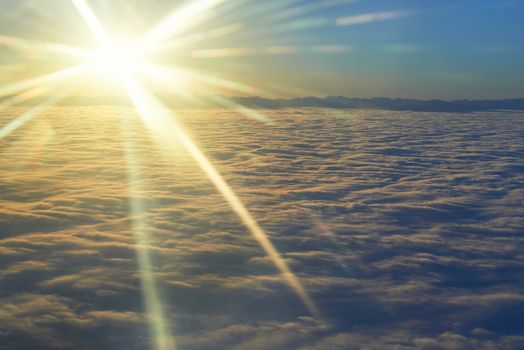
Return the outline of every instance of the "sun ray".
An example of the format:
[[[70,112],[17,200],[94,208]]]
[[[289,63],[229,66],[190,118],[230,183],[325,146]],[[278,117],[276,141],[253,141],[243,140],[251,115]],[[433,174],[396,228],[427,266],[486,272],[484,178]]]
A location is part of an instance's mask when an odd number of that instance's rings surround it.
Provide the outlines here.
[[[235,17],[230,19],[228,24],[224,25],[208,30],[201,32],[179,37],[162,44],[157,45],[151,49],[155,52],[163,51],[199,42],[205,40],[238,33],[247,28],[245,21],[251,17],[255,17],[258,19],[263,15],[267,13],[269,14],[261,20],[266,20],[271,22],[280,21],[301,15],[308,12],[313,12],[321,9],[355,1],[356,0],[331,0],[321,4],[314,4],[297,6],[291,9],[284,11],[278,11],[300,1],[298,0],[294,0],[270,2],[261,7],[260,3],[255,5],[252,1],[245,1],[245,4],[252,4],[251,9],[241,16],[235,11],[220,13],[220,16],[214,15],[223,21],[229,13],[235,13]],[[235,4],[235,8],[242,6],[242,1]],[[275,16],[276,11],[279,16]],[[240,16],[242,21],[238,20]]]
[[[267,92],[255,87],[238,82],[216,76],[209,72],[203,72],[193,69],[178,66],[176,67],[169,67],[146,63],[141,66],[140,72],[153,79],[158,80],[163,80],[168,82],[179,81],[196,81],[208,85],[246,94],[251,94],[255,95],[260,94],[266,94]]]
[[[309,3],[305,4],[300,2],[298,6],[289,7],[277,13],[272,13],[261,19],[268,23],[282,21],[286,21],[292,18],[299,17],[309,13],[314,13],[320,10],[354,2],[359,0],[324,0],[324,1]]]
[[[31,89],[18,94],[10,98],[1,101],[0,110],[1,111],[13,106],[22,104],[27,101],[29,101],[38,97],[43,96],[48,93],[55,88],[57,83],[53,84],[48,84]]]
[[[192,58],[211,58],[234,57],[260,55],[286,55],[297,54],[322,53],[326,54],[333,53],[343,53],[352,50],[352,47],[345,45],[320,45],[298,46],[278,46],[256,47],[219,48],[211,49],[200,49],[192,51]]]
[[[126,144],[126,158],[128,166],[128,174],[131,192],[129,201],[132,218],[132,224],[135,237],[138,265],[142,287],[142,293],[154,344],[155,350],[170,350],[175,349],[174,337],[170,335],[169,327],[165,317],[152,268],[152,264],[149,251],[145,246],[148,240],[147,227],[144,219],[145,211],[142,202],[136,198],[139,189],[132,186],[137,183],[138,167],[132,152],[132,144]],[[93,65],[98,66],[107,64],[110,69],[115,68],[118,63],[114,62],[114,58],[124,58],[117,48],[113,47],[109,36],[96,15],[85,0],[72,0],[86,23],[88,25],[101,46],[103,52],[95,51]],[[120,79],[130,74],[131,66],[127,65],[116,73],[115,78]],[[117,53],[117,57],[110,56]],[[131,138],[127,136],[128,142]]]
[[[72,67],[59,71],[47,74],[34,78],[25,80],[4,86],[0,87],[0,97],[2,97],[17,94],[23,91],[35,88],[36,87],[54,83],[64,80],[72,78],[78,75],[87,70],[89,64],[84,64]]]
[[[314,17],[306,17],[288,21],[286,22],[281,22],[265,25],[251,31],[246,31],[237,36],[236,40],[241,42],[242,41],[254,40],[255,37],[257,42],[264,42],[265,39],[269,41],[279,37],[281,41],[283,33],[284,34],[303,31],[303,30],[330,26],[335,24],[333,20],[327,17],[321,16],[316,16]]]
[[[227,0],[193,0],[187,5],[174,11],[162,20],[143,36],[140,47],[147,51],[151,50],[165,40],[180,34],[196,24],[198,21],[203,19],[210,9]]]
[[[153,348],[157,350],[174,350],[176,347],[174,337],[171,336],[168,323],[165,314],[154,275],[149,246],[150,240],[146,218],[146,210],[141,199],[142,190],[140,186],[140,167],[135,152],[135,147],[129,124],[128,117],[123,117],[123,126],[125,147],[125,157],[126,159],[129,188],[129,202],[132,224],[132,228],[136,242],[135,246],[141,283],[144,304],[150,327],[150,331],[153,336]]]
[[[241,31],[245,26],[240,22],[234,23],[219,27],[214,29],[196,33],[189,35],[180,37],[166,42],[162,44],[158,45],[152,49],[152,53],[159,53],[165,51],[171,50],[190,45],[193,45],[199,42],[204,41],[210,39],[214,39],[225,36],[232,35]]]
[[[297,32],[313,28],[339,25],[336,20],[326,17],[319,16],[301,17],[300,15],[305,13],[312,12],[350,2],[355,0],[334,0],[319,4],[313,4],[297,6],[289,11],[279,11],[277,16],[273,13],[269,14],[265,17],[261,17],[261,13],[255,12],[256,16],[248,26],[244,21],[237,21],[237,25],[244,30],[233,31],[229,34],[235,35],[236,42],[251,41],[256,37],[256,42],[261,43],[272,40],[276,38],[282,39],[282,34]],[[344,52],[348,49],[341,49],[341,46],[350,47],[346,45],[321,44],[319,45],[300,46],[292,45],[268,45],[252,47],[238,47],[209,49],[197,48],[193,50],[193,57],[199,58],[208,57],[216,57],[237,56],[260,55],[291,53],[301,52],[306,53],[313,53],[322,52],[315,49],[322,46],[330,47],[337,47],[336,52]],[[177,47],[177,40],[183,45],[187,43],[191,44],[190,36],[183,36],[166,45],[162,50]],[[207,39],[205,35],[197,38],[196,42]],[[214,30],[208,30],[208,36]],[[296,1],[290,1],[291,4]],[[279,8],[282,6],[278,6],[274,8]],[[215,30],[222,29],[220,27]]]
[[[302,0],[290,0],[264,1],[264,2],[253,0],[247,0],[233,4],[234,8],[229,10],[229,12],[220,13],[220,20],[223,22],[229,23],[238,21],[238,19],[242,19],[242,23],[250,24],[255,22],[261,18],[272,14],[279,13],[289,6],[290,6],[301,1]],[[227,3],[231,5],[231,2]],[[245,6],[245,9],[241,8]]]
[[[204,73],[179,67],[175,68],[163,67],[156,65],[144,65],[141,72],[157,81],[164,81],[169,82],[179,80],[194,80],[212,86],[231,90],[237,92],[255,94],[265,94],[266,92],[250,86],[226,79],[214,76],[208,73]],[[210,95],[205,98],[221,106],[230,108],[241,114],[245,115],[249,118],[257,120],[266,124],[273,124],[273,120],[261,113],[247,107],[234,102],[227,98],[216,95]],[[197,99],[201,102],[205,102],[204,99]]]
[[[31,40],[15,37],[0,35],[0,44],[11,46],[21,50],[33,53],[36,50],[62,54],[67,55],[84,58],[89,57],[90,53],[88,50],[67,45],[60,44],[43,41]]]
[[[126,18],[129,18],[129,21],[133,23],[135,28],[136,27],[141,28],[145,27],[145,25],[144,20],[136,10],[134,6],[137,5],[127,0],[119,0],[119,4],[124,9]]]
[[[216,95],[207,97],[221,106],[228,108],[237,112],[251,119],[253,119],[268,125],[274,124],[274,120],[271,118],[259,112],[247,107],[232,101],[230,99]]]
[[[123,83],[132,101],[145,124],[153,134],[165,142],[173,142],[173,135],[182,144],[230,206],[260,245],[281,273],[285,280],[298,296],[312,315],[319,319],[320,313],[310,296],[271,242],[269,238],[235,193],[207,158],[200,150],[183,129],[174,116],[159,100],[140,85],[136,79],[131,76],[127,76]]]
[[[67,92],[64,90],[60,92],[53,95],[54,96],[45,100],[45,101],[38,105],[30,109],[7,124],[0,128],[0,140],[1,140],[24,125],[30,121],[42,112],[53,106],[67,95]]]
[[[95,38],[101,46],[110,46],[110,40],[103,26],[94,12],[87,2],[86,0],[72,0],[74,5],[86,24],[93,34]]]

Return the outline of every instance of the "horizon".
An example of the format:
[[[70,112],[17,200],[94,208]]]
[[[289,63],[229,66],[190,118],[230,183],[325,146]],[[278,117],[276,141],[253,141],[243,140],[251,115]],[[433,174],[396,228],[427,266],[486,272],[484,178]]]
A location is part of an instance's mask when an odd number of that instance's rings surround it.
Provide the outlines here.
[[[309,108],[362,109],[370,109],[396,111],[456,112],[463,113],[481,111],[512,110],[519,111],[524,111],[524,98],[506,99],[487,99],[483,100],[467,99],[455,100],[392,98],[386,97],[356,98],[341,96],[329,96],[323,97],[311,96],[287,98],[266,98],[258,96],[222,96],[218,95],[198,96],[191,100],[175,95],[158,95],[158,99],[164,103],[166,107],[175,109],[194,108],[216,108],[235,109],[241,113],[243,113],[239,107],[257,110],[264,109]],[[66,96],[57,101],[53,106],[74,107],[105,106],[112,106],[133,107],[133,103],[123,96],[119,97],[107,96]],[[38,106],[44,103],[49,97],[42,96],[21,102],[18,106]],[[223,104],[226,99],[230,104]]]
[[[237,99],[257,99],[270,100],[283,100],[287,101],[294,100],[306,99],[310,98],[315,99],[343,98],[353,100],[374,100],[378,99],[399,100],[406,100],[423,101],[427,102],[432,101],[456,102],[467,101],[493,101],[516,100],[520,100],[524,99],[524,96],[516,97],[490,98],[458,98],[454,99],[426,98],[405,97],[391,96],[379,96],[381,95],[367,97],[357,96],[335,95],[310,95],[278,97],[266,97],[259,95],[244,95],[240,94],[236,95],[218,95],[195,95],[198,97],[204,99],[209,96],[210,97],[216,96],[219,97]],[[65,100],[72,99],[84,100],[83,99],[91,101],[98,99],[122,100],[128,98],[125,96],[89,95],[90,96],[80,95],[70,95],[63,99]],[[159,96],[166,98],[170,97],[181,98],[176,94],[160,94]],[[8,100],[16,95],[5,96],[0,99],[0,106],[6,100]],[[42,95],[37,98],[48,99],[54,95]]]

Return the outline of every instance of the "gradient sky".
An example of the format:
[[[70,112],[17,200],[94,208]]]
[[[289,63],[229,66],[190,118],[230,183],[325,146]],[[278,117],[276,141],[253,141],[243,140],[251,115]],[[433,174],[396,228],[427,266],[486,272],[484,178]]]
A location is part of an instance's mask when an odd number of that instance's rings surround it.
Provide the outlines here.
[[[194,27],[187,35],[235,24],[242,25],[236,32],[163,54],[160,59],[171,64],[180,64],[214,72],[226,77],[272,90],[274,96],[341,95],[352,97],[371,97],[375,96],[454,99],[469,98],[501,98],[522,97],[524,89],[524,38],[524,2],[515,0],[430,0],[292,1],[231,1],[216,8],[217,16]],[[38,1],[0,0],[3,9],[0,22],[0,34],[93,48],[93,39],[68,0]],[[91,0],[91,4],[111,32],[130,38],[137,36],[183,2],[162,0],[156,1],[115,1]],[[1,45],[0,63],[4,72],[1,82],[11,82],[28,74],[49,71],[69,62],[44,55],[28,54]],[[208,49],[257,48],[257,54],[225,57],[201,57]],[[264,49],[278,47],[281,54],[260,54]],[[282,48],[288,48],[294,54],[282,54]]]

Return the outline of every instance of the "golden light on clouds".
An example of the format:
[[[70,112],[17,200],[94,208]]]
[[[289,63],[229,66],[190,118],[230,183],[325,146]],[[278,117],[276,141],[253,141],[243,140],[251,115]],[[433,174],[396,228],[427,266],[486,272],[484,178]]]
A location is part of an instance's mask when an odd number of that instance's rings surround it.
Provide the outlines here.
[[[178,85],[190,80],[195,80],[207,85],[223,87],[238,91],[247,91],[256,92],[254,88],[202,72],[179,69],[175,66],[167,68],[158,66],[146,56],[175,34],[180,34],[208,15],[210,9],[222,1],[214,0],[196,0],[168,15],[143,36],[129,43],[116,42],[106,30],[86,0],[71,0],[76,9],[98,43],[98,48],[88,51],[55,44],[37,43],[36,48],[67,54],[78,55],[84,62],[79,66],[24,81],[4,87],[0,92],[4,95],[15,94],[35,87],[64,81],[84,75],[92,79],[99,79],[101,84],[108,79],[124,88],[143,121],[154,137],[169,148],[176,149],[169,141],[175,139],[183,146],[262,248],[290,286],[313,316],[320,318],[320,312],[306,290],[276,249],[267,235],[230,186],[176,120],[176,116],[165,107],[160,100],[141,83],[141,76],[146,75],[155,80],[169,72],[167,77]],[[133,145],[128,144],[129,148],[126,152],[131,193],[130,208],[137,247],[137,257],[142,284],[145,307],[155,348],[159,350],[175,349],[175,343],[169,329],[153,272],[151,259],[147,244],[149,238],[147,224],[144,218],[145,210],[137,195],[136,180],[140,165],[136,162],[132,152]],[[0,138],[4,137],[31,120],[34,116],[60,99],[62,95],[57,96],[32,109],[1,129]],[[272,122],[260,114],[226,100],[217,101],[250,117],[266,122]],[[34,44],[5,38],[15,45],[31,48]]]

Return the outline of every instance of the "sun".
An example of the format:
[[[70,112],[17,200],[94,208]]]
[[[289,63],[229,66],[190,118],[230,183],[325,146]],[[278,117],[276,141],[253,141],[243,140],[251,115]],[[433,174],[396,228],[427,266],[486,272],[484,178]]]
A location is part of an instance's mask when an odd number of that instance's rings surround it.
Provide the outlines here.
[[[115,78],[122,78],[138,72],[142,68],[146,65],[146,60],[139,50],[130,45],[122,44],[112,44],[108,45],[102,46],[97,49],[93,50],[91,57],[91,64],[94,72],[101,74],[106,77]]]

